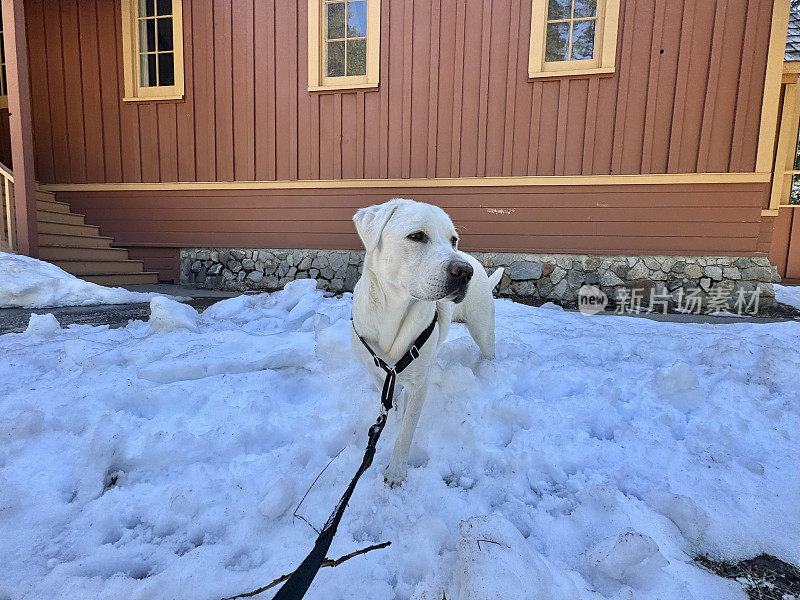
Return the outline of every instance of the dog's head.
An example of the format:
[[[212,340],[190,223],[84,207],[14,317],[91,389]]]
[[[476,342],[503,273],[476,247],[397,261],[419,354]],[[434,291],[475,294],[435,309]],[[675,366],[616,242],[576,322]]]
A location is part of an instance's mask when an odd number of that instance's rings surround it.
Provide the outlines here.
[[[381,279],[405,290],[415,299],[434,301],[447,299],[457,303],[462,302],[474,269],[458,251],[458,236],[451,220],[443,210],[435,206],[406,199],[394,199],[383,204],[360,209],[353,218],[358,233],[366,249],[365,268],[370,268]]]

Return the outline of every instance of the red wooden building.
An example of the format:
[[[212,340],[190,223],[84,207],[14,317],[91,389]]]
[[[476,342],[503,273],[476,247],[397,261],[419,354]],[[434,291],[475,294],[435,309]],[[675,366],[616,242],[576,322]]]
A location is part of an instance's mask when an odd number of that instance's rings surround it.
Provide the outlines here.
[[[531,262],[569,271],[577,260],[588,274],[587,257],[612,257],[595,268],[603,285],[614,286],[636,279],[710,281],[710,285],[768,284],[767,255],[783,277],[800,277],[798,258],[788,247],[798,228],[796,209],[788,208],[798,122],[797,62],[784,62],[790,0],[309,0],[298,3],[279,0],[2,0],[10,130],[0,157],[13,173],[14,241],[20,252],[44,258],[88,278],[107,283],[180,279],[199,284],[268,287],[296,275],[307,250],[349,250],[361,247],[350,220],[356,208],[402,195],[445,207],[462,232],[463,247],[494,263]],[[252,269],[228,267],[218,256],[241,262],[232,248],[254,263],[285,260],[287,250],[300,250],[292,272],[248,276]],[[513,291],[546,295],[535,268]],[[645,269],[602,277],[622,256],[631,270],[649,256],[657,261]],[[750,273],[715,277],[705,270],[716,265]],[[699,266],[701,274],[680,271],[676,263]]]

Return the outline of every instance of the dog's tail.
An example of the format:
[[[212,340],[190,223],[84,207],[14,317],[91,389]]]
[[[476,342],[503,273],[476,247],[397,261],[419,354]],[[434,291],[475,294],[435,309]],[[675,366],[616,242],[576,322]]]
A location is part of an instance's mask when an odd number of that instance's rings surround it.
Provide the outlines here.
[[[499,283],[502,276],[504,272],[504,267],[500,267],[492,273],[488,280],[489,288],[490,290],[494,290],[494,289]]]

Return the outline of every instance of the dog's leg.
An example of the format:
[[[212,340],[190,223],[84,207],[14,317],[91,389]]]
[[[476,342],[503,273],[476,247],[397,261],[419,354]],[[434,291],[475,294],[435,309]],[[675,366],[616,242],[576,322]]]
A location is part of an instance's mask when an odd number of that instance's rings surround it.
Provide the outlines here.
[[[423,380],[414,386],[405,387],[403,413],[400,431],[396,440],[392,456],[384,476],[386,483],[393,488],[402,484],[406,477],[409,453],[415,430],[426,398],[427,388],[427,381]]]

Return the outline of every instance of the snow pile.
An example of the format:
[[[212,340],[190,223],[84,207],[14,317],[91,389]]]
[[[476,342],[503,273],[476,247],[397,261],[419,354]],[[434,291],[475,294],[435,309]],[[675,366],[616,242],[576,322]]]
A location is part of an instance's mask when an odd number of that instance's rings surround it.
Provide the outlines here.
[[[441,600],[450,599],[744,599],[740,586],[699,569],[691,560],[698,552],[733,561],[766,552],[798,565],[799,481],[798,323],[677,324],[624,317],[591,317],[572,312],[529,307],[497,300],[497,361],[484,361],[463,325],[454,325],[432,371],[429,395],[412,448],[407,482],[392,491],[382,482],[403,409],[391,412],[372,468],[361,478],[328,556],[335,557],[388,540],[392,545],[319,572],[308,598]],[[200,315],[155,298],[153,320],[118,329],[81,325],[60,329],[47,316],[33,319],[28,332],[0,337],[0,599],[215,599],[252,590],[295,568],[311,547],[317,534],[292,513],[313,480],[330,461],[298,512],[319,529],[356,470],[380,400],[370,378],[350,356],[350,295],[327,297],[310,281],[297,281],[282,292],[222,300]]]
[[[28,336],[38,335],[43,336],[52,336],[56,331],[60,329],[60,324],[53,314],[50,313],[42,315],[34,313],[29,316],[29,323],[24,333]]]
[[[163,296],[155,296],[150,302],[150,314],[148,334],[176,331],[181,329],[195,332],[198,331],[198,323],[199,313],[192,307],[170,299]]]
[[[81,280],[52,264],[25,256],[0,252],[0,308],[18,307],[25,308],[35,308],[148,302],[155,294],[134,292],[119,288],[110,288]]]
[[[567,574],[555,569],[528,543],[523,535],[505,518],[499,514],[474,517],[460,523],[460,538],[458,542],[456,563],[453,570],[452,593],[447,597],[456,600],[485,600],[523,598],[539,600],[572,600],[580,596],[578,590]]]
[[[637,532],[631,528],[627,528],[617,536],[612,536],[602,541],[587,553],[587,559],[601,588],[607,586],[603,580],[605,578],[631,584],[639,588],[648,587],[654,577],[658,577],[661,568],[669,565],[669,561],[662,556],[656,543],[650,536]],[[614,589],[613,584],[610,589]]]
[[[800,310],[800,285],[787,286],[787,285],[773,284],[775,294],[775,298],[778,302],[789,305]]]

